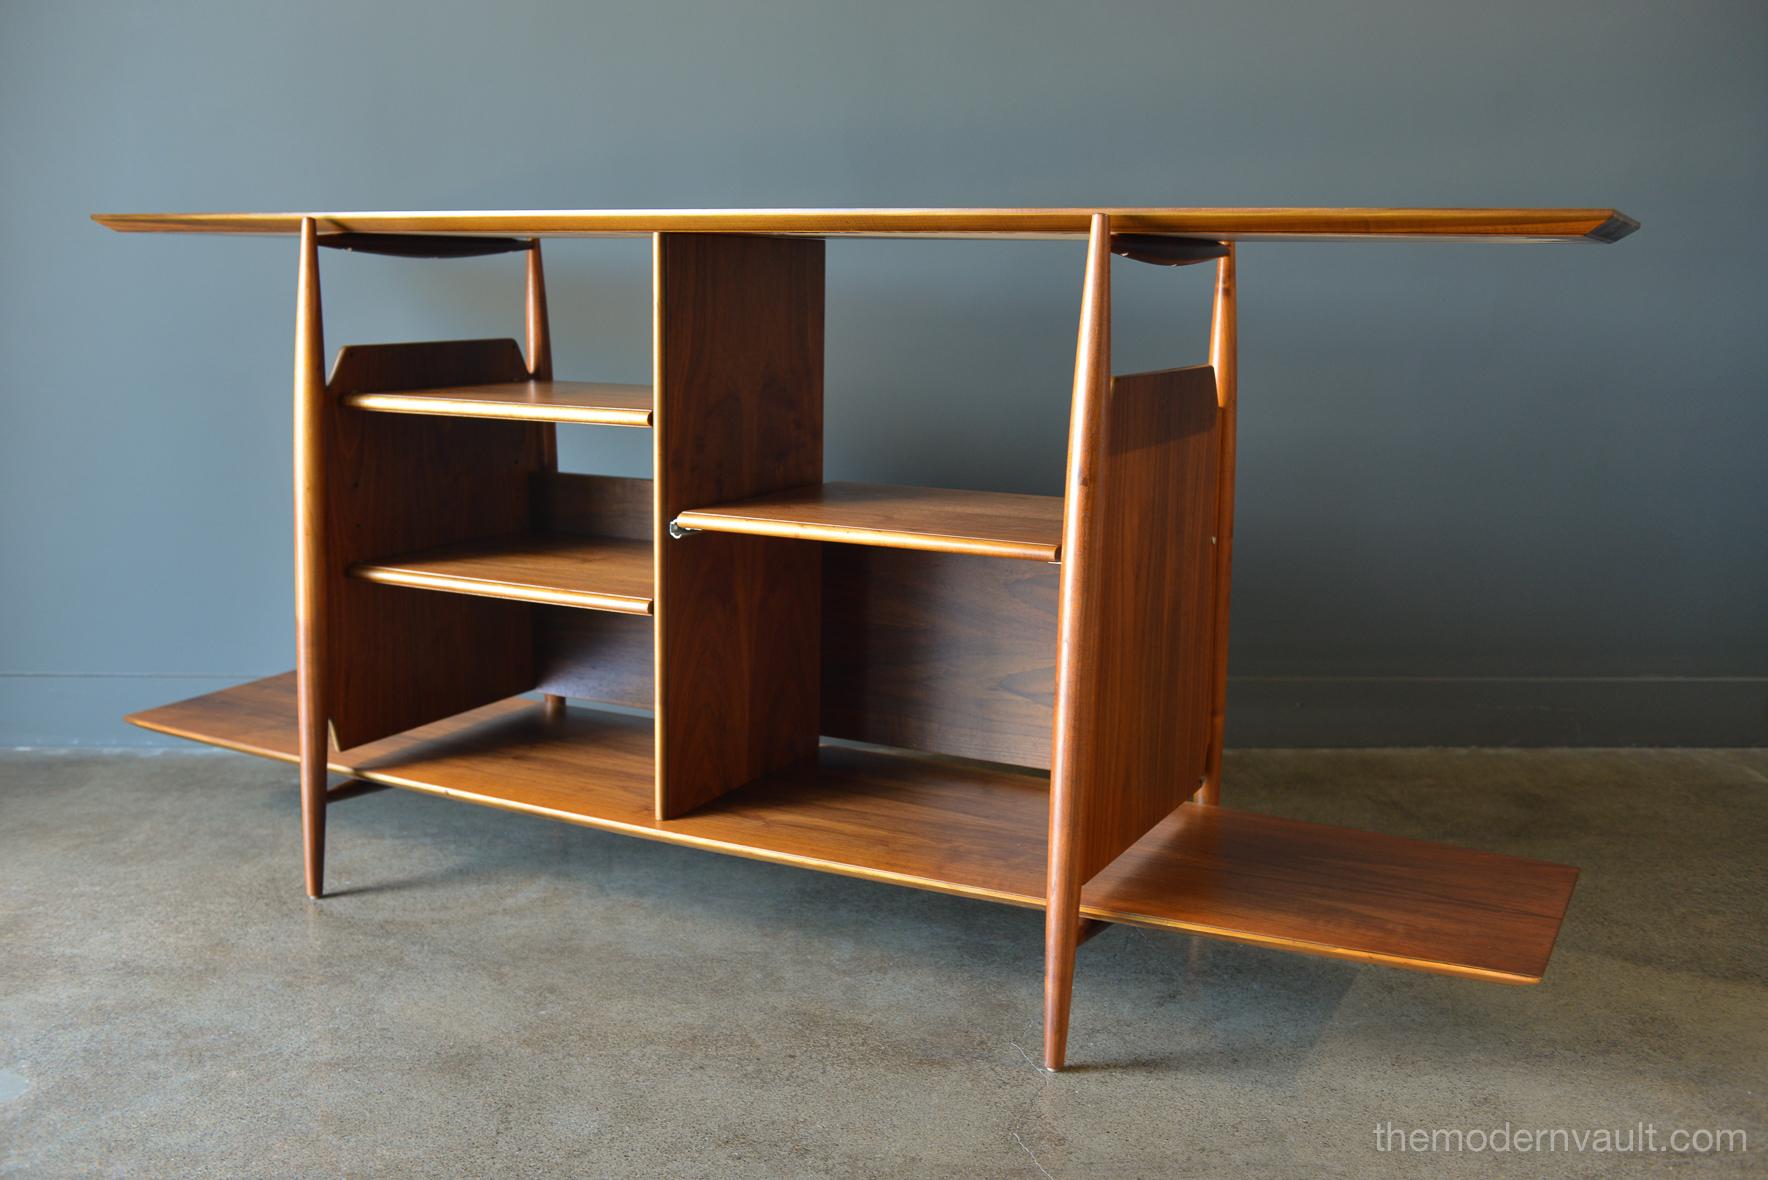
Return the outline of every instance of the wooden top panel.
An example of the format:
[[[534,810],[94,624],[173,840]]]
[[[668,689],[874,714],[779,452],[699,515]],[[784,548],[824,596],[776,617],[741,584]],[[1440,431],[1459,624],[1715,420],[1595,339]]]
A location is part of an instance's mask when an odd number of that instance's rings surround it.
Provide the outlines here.
[[[1057,560],[1061,541],[1063,501],[1056,497],[901,486],[831,482],[684,512],[675,521],[683,528],[906,549],[1006,557],[1049,562]]]
[[[520,382],[410,390],[357,392],[343,398],[345,405],[372,411],[544,422],[649,427],[652,419],[652,387],[648,385],[533,380]]]
[[[514,698],[333,756],[337,773],[644,837],[821,870],[1031,907],[1044,905],[1047,778],[948,760],[825,745],[818,766],[782,771],[678,819],[653,818],[650,721],[577,708],[550,724],[538,703]],[[1080,908],[1086,917],[1182,930],[1315,954],[1512,983],[1535,982],[1544,971],[1577,874],[1565,866],[1186,803],[1085,887]],[[294,677],[288,673],[129,717],[145,728],[286,761],[296,759]]]
[[[294,235],[303,216],[316,218],[321,233],[349,233],[543,236],[641,236],[659,232],[701,232],[852,236],[1084,238],[1093,212],[1109,212],[1115,233],[1175,235],[1220,240],[1424,237],[1522,241],[1583,240],[1613,242],[1638,229],[1638,222],[1611,208],[1206,208],[1132,207],[1104,209],[1055,208],[598,210],[418,212],[212,213],[93,214],[94,221],[118,231]]]
[[[637,614],[651,614],[653,570],[651,543],[627,539],[556,534],[529,534],[470,541],[351,566],[350,576],[384,584],[538,603]]]

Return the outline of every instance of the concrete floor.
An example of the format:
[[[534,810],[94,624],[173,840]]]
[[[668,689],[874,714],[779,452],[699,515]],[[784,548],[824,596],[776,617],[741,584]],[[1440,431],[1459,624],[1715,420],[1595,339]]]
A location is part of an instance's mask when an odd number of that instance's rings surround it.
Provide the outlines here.
[[[1767,751],[1343,751],[1236,753],[1226,775],[1232,805],[1579,864],[1585,871],[1546,983],[1530,989],[1488,985],[1119,927],[1081,948],[1070,1073],[1037,1070],[1041,915],[691,851],[390,790],[333,809],[330,878],[339,895],[311,904],[301,895],[293,770],[228,754],[0,753],[0,1174],[8,1176],[968,1176],[1477,1175],[1758,1174],[1768,1143]],[[1753,1152],[1710,1156],[1478,1153],[1424,1156],[1377,1151],[1375,1125],[1400,1127],[1743,1128]]]

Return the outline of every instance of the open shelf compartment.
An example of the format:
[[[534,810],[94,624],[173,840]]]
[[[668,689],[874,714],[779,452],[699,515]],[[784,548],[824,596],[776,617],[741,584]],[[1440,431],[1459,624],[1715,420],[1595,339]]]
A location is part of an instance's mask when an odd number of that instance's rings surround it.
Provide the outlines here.
[[[649,384],[627,384],[529,380],[408,390],[349,393],[341,399],[344,405],[361,410],[395,413],[648,428],[652,422],[653,389]]]
[[[1047,777],[952,760],[825,743],[815,764],[777,773],[674,820],[655,820],[651,721],[576,707],[550,722],[537,702],[513,698],[333,756],[331,770],[358,778],[648,838],[781,863],[1030,907],[1044,906]],[[1187,803],[1085,886],[1081,908],[1084,917],[1179,930],[1335,957],[1513,983],[1533,983],[1543,976],[1578,870],[1553,864]],[[129,717],[144,728],[282,761],[296,761],[294,680],[291,672]]]
[[[350,576],[382,584],[528,602],[643,615],[653,612],[653,562],[650,542],[622,538],[551,533],[532,533],[460,543],[350,566]]]
[[[823,541],[936,552],[985,555],[1049,562],[1059,561],[1063,522],[1063,500],[1059,497],[843,482],[827,482],[679,513],[673,523],[680,529]]]

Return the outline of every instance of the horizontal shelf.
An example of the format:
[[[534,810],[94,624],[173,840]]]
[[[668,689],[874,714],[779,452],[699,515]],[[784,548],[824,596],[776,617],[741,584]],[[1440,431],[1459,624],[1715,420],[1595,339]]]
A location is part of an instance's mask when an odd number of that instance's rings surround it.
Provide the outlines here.
[[[520,601],[644,615],[652,613],[653,549],[648,542],[615,538],[552,534],[531,534],[462,543],[352,566],[349,575],[382,584]]]
[[[1063,500],[1059,497],[838,482],[812,485],[680,513],[674,523],[682,529],[813,540],[937,552],[972,554],[1054,562],[1059,558],[1063,520]]]
[[[1048,779],[934,758],[825,744],[815,766],[771,776],[675,821],[654,819],[652,726],[646,719],[574,708],[550,722],[539,705],[517,697],[334,756],[331,768],[340,774],[667,842],[965,896],[1041,908],[1044,904]],[[1538,982],[1546,965],[1578,871],[1563,866],[1187,803],[1084,887],[1081,909],[1088,918],[1174,929],[1321,955],[1513,983]],[[289,762],[296,761],[294,676],[291,672],[129,717],[144,728]]]
[[[384,392],[353,393],[343,398],[343,404],[362,410],[398,413],[636,427],[650,427],[652,419],[652,389],[651,385],[547,381],[520,382]]]

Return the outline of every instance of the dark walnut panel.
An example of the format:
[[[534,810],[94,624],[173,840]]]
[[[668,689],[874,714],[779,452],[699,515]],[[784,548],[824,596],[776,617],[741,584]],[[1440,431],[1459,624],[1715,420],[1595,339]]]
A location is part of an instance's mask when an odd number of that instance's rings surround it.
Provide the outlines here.
[[[831,545],[823,553],[823,732],[832,737],[1046,769],[1050,764],[1059,575],[1055,566],[985,557]]]

